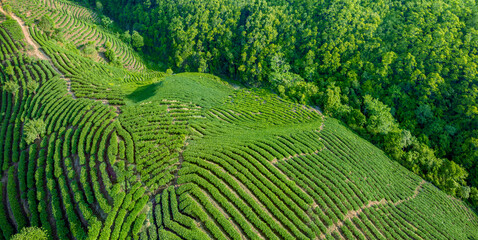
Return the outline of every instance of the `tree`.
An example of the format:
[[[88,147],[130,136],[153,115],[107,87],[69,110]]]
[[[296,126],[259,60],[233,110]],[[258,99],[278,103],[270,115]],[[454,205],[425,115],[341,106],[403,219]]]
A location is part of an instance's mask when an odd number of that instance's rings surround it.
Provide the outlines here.
[[[14,67],[10,65],[11,66],[6,67],[5,69],[5,73],[6,73],[11,76],[15,75],[14,74]]]
[[[107,49],[111,49],[112,45],[113,44],[109,41],[108,40],[105,44],[105,48]]]
[[[114,53],[112,49],[107,49],[105,52],[105,56],[110,62],[114,62],[116,59],[115,53]]]
[[[422,105],[420,105],[415,112],[418,123],[423,125],[424,124],[428,123],[433,117],[433,113],[431,109],[430,105],[424,104]]]
[[[48,235],[44,229],[36,227],[25,227],[18,233],[13,236],[12,236],[11,240],[46,240],[48,239]]]
[[[5,82],[4,87],[3,85],[4,90],[14,95],[19,91],[20,87],[17,82],[16,82],[12,80]]]
[[[101,22],[104,27],[108,29],[113,23],[113,19],[112,21],[109,17],[105,16],[102,16],[101,21]]]
[[[24,131],[24,138],[27,144],[31,144],[32,143],[37,139],[41,137],[45,132],[46,131],[46,127],[44,121],[41,119],[38,119],[34,120],[29,120],[25,123],[23,133]]]
[[[302,104],[306,104],[313,101],[315,98],[318,91],[318,90],[317,86],[312,83],[306,82],[302,80],[298,80],[300,81],[294,81],[289,85],[287,90],[286,95],[292,99]],[[291,74],[293,73],[288,73]],[[280,88],[279,91],[280,93]]]
[[[3,6],[3,9],[6,11],[4,12],[11,13],[12,11],[12,7],[9,5],[7,4]]]
[[[471,189],[461,185],[466,184],[465,179],[467,178],[468,174],[465,169],[454,162],[453,161],[445,160],[438,170],[442,174],[433,173],[440,176],[436,179],[438,184],[442,186],[444,191],[452,195],[456,195],[458,197],[464,198],[469,196]]]
[[[416,140],[416,138],[412,136],[411,132],[407,130],[403,130],[401,133],[400,146],[400,148],[404,149],[412,145]]]
[[[364,98],[365,113],[367,117],[367,127],[368,131],[374,134],[386,134],[396,127],[397,127],[394,119],[390,112],[390,108],[381,102],[377,99],[372,98],[370,95],[366,95]]]
[[[332,114],[336,113],[341,106],[340,92],[341,92],[339,87],[335,86],[334,82],[327,87],[327,88],[325,92],[323,101],[324,103],[324,109],[325,113]]]
[[[129,31],[125,31],[121,36],[121,38],[125,43],[130,44],[131,44],[131,38],[132,38],[130,33]]]
[[[83,52],[86,56],[91,57],[92,57],[96,56],[97,52],[96,48],[94,44],[95,43],[91,41],[87,43],[83,48]]]
[[[103,11],[103,5],[100,1],[96,1],[96,9],[101,12]]]
[[[143,5],[146,9],[150,8],[151,6],[151,0],[144,0]]]
[[[36,89],[39,87],[39,83],[36,81],[33,80],[28,82],[26,87],[29,92],[32,93],[36,93]]]
[[[38,27],[46,33],[47,33],[50,35],[54,32],[55,24],[53,20],[46,14],[44,15],[43,15],[38,23]]]
[[[457,191],[457,197],[461,198],[462,199],[468,199],[470,196],[471,188],[468,186],[461,186]]]
[[[348,115],[347,113],[346,120],[347,124],[353,128],[358,129],[362,128],[363,126],[366,122],[366,118],[360,110],[356,109],[351,109],[350,113]]]
[[[132,43],[133,47],[138,48],[136,49],[140,50],[140,48],[144,46],[144,40],[142,36],[136,31],[133,31],[133,33],[131,37],[132,39]]]
[[[478,206],[478,189],[475,187],[471,187],[470,193],[470,197],[469,198],[473,205]]]

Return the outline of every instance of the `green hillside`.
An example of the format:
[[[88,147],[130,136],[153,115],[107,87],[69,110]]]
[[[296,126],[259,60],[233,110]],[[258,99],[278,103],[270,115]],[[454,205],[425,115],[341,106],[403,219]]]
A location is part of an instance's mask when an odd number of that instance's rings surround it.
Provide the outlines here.
[[[478,4],[473,0],[284,0],[72,0],[105,15],[100,18],[107,24],[113,20],[116,34],[133,46],[147,59],[148,66],[164,70],[169,68],[176,72],[205,72],[234,79],[249,86],[269,88],[290,101],[319,106],[326,115],[339,119],[361,136],[380,148],[391,158],[422,177],[450,195],[478,205]]]
[[[134,49],[99,24],[100,16],[91,10],[64,0],[9,0],[13,14],[4,13],[8,8],[3,5],[0,18],[0,165],[1,169],[0,192],[0,239],[9,239],[25,227],[34,226],[43,228],[51,239],[411,239],[478,239],[478,215],[465,203],[448,195],[394,161],[378,148],[358,136],[337,120],[326,116],[316,108],[287,100],[265,89],[243,87],[210,74],[198,73],[163,73],[148,69]],[[114,60],[104,56],[108,50],[113,51]]]

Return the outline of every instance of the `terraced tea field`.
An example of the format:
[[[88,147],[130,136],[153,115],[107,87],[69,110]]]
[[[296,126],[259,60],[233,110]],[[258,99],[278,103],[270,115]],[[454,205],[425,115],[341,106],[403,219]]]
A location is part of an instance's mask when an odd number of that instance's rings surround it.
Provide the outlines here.
[[[0,21],[0,72],[1,96],[0,163],[2,174],[0,185],[0,239],[8,239],[26,226],[39,226],[46,230],[50,239],[478,239],[478,216],[460,200],[449,197],[431,184],[392,161],[381,151],[349,130],[335,119],[327,118],[317,109],[284,100],[266,90],[235,87],[213,75],[193,73],[169,74],[147,70],[133,51],[113,35],[95,25],[99,15],[72,3],[57,0],[39,1],[16,0],[11,2],[19,18],[15,27],[5,27]],[[109,40],[126,68],[112,66],[99,59],[88,58],[44,33],[34,22],[47,13],[64,32],[67,40],[77,47],[89,40],[100,46]],[[25,137],[32,132],[32,123],[41,122],[34,139],[30,141]],[[20,25],[27,31],[23,36]]]

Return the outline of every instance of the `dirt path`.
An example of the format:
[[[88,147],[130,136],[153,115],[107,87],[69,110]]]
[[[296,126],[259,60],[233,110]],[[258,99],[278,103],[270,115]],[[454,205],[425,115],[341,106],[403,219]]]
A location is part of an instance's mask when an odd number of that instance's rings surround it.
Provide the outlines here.
[[[396,206],[404,202],[409,201],[417,197],[422,187],[426,182],[425,180],[422,180],[416,188],[413,195],[408,197],[404,199],[398,200],[397,202],[389,201],[385,199],[381,199],[380,201],[370,201],[367,205],[363,206],[359,209],[350,211],[345,215],[343,220],[341,220],[327,228],[327,233],[331,233],[338,230],[343,225],[345,221],[350,220],[362,213],[365,209],[373,207],[373,206],[382,205],[392,204],[392,205]],[[326,237],[323,233],[320,237],[322,239]]]
[[[50,64],[55,71],[59,74],[60,74],[60,78],[64,80],[66,82],[67,88],[68,93],[75,99],[77,98],[71,90],[71,80],[64,75],[58,68],[56,68],[51,59],[45,52],[40,49],[40,47],[32,38],[24,21],[23,20],[12,13],[11,14],[7,14],[2,7],[1,5],[0,8],[0,12],[6,15],[8,15],[12,17],[15,21],[17,21],[21,28],[26,41],[29,45],[33,47],[33,50],[28,50],[29,54],[42,60],[46,60],[50,62]]]
[[[410,196],[405,199],[402,199],[396,202],[391,203],[395,206],[396,206],[406,201],[408,201],[417,197],[422,187],[426,182],[425,180],[422,180],[419,185],[414,191],[414,195]]]
[[[301,156],[305,156],[316,155],[319,153],[319,150],[317,150],[311,153],[303,153],[292,155],[289,156],[279,160],[276,158],[275,158],[272,160],[271,161],[272,164],[276,164],[279,161],[284,161]]]
[[[183,154],[182,154],[184,150],[181,150],[179,153],[178,161],[178,165],[177,169],[176,169],[174,174],[174,178],[172,182],[172,185],[176,188],[182,185],[184,184],[178,184],[177,182],[178,178],[178,174],[182,166],[182,164],[184,161]]]
[[[30,35],[26,25],[24,21],[12,13],[11,14],[7,14],[2,7],[1,5],[0,7],[0,12],[4,13],[3,14],[11,16],[14,20],[18,22],[20,26],[25,37],[26,42],[33,47],[33,50],[29,50],[29,54],[30,53],[40,59],[44,60],[48,60],[47,56],[40,52],[39,47],[33,40]]]
[[[77,98],[74,94],[71,89],[71,79],[67,78],[53,63],[51,59],[47,54],[42,51],[44,50],[39,50],[46,59],[45,60],[49,61],[52,68],[59,74],[60,74],[60,78],[64,80],[66,83],[68,95],[69,94],[71,95],[73,99],[77,99]]]

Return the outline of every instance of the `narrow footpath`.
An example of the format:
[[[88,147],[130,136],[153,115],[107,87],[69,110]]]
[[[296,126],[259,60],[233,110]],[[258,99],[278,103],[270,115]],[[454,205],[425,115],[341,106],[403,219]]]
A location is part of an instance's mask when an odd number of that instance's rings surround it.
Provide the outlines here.
[[[37,58],[41,60],[46,60],[50,62],[50,64],[55,71],[59,74],[61,79],[62,79],[66,82],[68,94],[69,94],[74,98],[72,99],[76,99],[76,97],[71,90],[71,80],[64,75],[58,68],[56,68],[52,61],[52,60],[45,52],[41,50],[40,46],[35,42],[31,36],[29,31],[28,28],[23,20],[12,13],[6,13],[3,8],[4,7],[0,6],[0,11],[2,14],[10,16],[13,19],[19,24],[21,28],[26,41],[33,49],[31,50],[27,50],[28,54]]]

